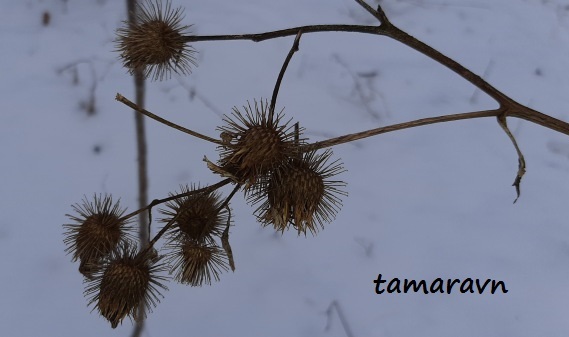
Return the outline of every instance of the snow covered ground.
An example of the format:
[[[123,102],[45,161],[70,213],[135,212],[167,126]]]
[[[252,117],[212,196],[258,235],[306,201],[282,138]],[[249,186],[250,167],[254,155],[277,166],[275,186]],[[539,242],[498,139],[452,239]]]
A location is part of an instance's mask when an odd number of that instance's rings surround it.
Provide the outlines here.
[[[566,336],[569,332],[569,207],[569,137],[515,118],[508,121],[526,157],[528,171],[522,183],[522,196],[515,205],[512,183],[517,169],[516,150],[493,118],[432,125],[388,134],[336,147],[333,153],[345,163],[348,196],[337,218],[316,236],[299,237],[292,231],[281,235],[260,226],[252,215],[252,209],[239,194],[232,203],[234,222],[231,239],[237,271],[221,275],[221,281],[209,287],[195,288],[170,283],[164,299],[149,317],[145,336],[347,336],[336,309],[340,307],[354,336]],[[133,100],[133,83],[113,52],[114,31],[126,16],[124,1],[0,0],[0,255],[0,325],[3,336],[129,336],[132,326],[128,319],[116,330],[86,306],[81,276],[64,251],[62,226],[72,205],[95,193],[110,193],[131,210],[136,209],[136,163],[133,112],[113,99],[118,92]],[[318,33],[303,36],[286,74],[276,106],[304,126],[311,141],[430,116],[494,108],[497,104],[446,68],[389,38],[345,33]],[[569,120],[569,3],[565,0],[382,0],[384,8],[394,24],[466,66],[521,103],[562,120]],[[199,65],[190,76],[148,84],[146,109],[187,127],[216,138],[222,115],[257,98],[270,98],[275,80],[294,37],[261,42],[197,42]],[[375,24],[371,16],[352,0],[173,0],[174,6],[185,6],[185,24],[193,24],[194,34],[255,33],[315,23]],[[219,181],[203,164],[202,157],[217,158],[215,146],[148,120],[150,197],[161,198],[186,183],[210,184]],[[387,279],[486,278],[505,281],[508,294],[376,294],[373,281],[380,272]],[[42,26],[42,13],[50,12],[50,24]],[[91,96],[96,104],[89,114]]]

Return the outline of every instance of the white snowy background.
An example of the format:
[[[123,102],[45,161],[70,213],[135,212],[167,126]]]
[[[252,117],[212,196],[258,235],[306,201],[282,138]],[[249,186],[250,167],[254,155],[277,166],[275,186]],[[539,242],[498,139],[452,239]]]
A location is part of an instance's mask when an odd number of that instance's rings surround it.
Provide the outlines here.
[[[518,164],[513,145],[493,118],[433,125],[386,134],[334,148],[334,157],[342,159],[348,171],[339,176],[348,183],[343,209],[317,236],[298,237],[293,230],[282,235],[258,225],[241,193],[234,198],[231,239],[237,270],[223,274],[219,283],[195,289],[170,282],[161,302],[149,316],[144,336],[347,336],[333,303],[338,303],[354,336],[567,336],[569,332],[569,137],[527,122],[509,118],[510,125],[526,157],[528,171],[522,183],[522,196],[516,204],[513,183]],[[132,110],[114,100],[117,91],[133,100],[133,83],[114,53],[114,31],[126,17],[126,4],[118,0],[0,0],[0,307],[0,336],[129,336],[133,326],[127,318],[116,330],[86,304],[81,275],[64,250],[62,225],[73,204],[96,193],[110,193],[131,211],[137,207],[135,136]],[[311,141],[425,117],[494,108],[497,104],[443,66],[388,38],[350,33],[305,34],[284,78],[276,107],[285,107],[286,116],[302,123]],[[569,121],[569,0],[384,0],[382,5],[394,24],[484,77],[497,88],[523,104],[560,119]],[[254,99],[270,98],[276,77],[294,38],[290,37],[258,43],[243,41],[196,43],[199,65],[190,76],[147,84],[147,109],[201,133],[217,137],[222,115]],[[370,15],[352,0],[174,0],[172,5],[185,7],[185,24],[192,24],[195,35],[253,33],[311,24],[377,24]],[[211,184],[221,180],[206,169],[202,157],[217,159],[215,146],[148,120],[150,198],[162,198],[187,183]],[[373,281],[380,272],[387,278],[472,278],[504,280],[508,294],[375,294]],[[51,23],[42,26],[42,13],[49,12]],[[86,109],[93,98],[96,110],[90,115]]]

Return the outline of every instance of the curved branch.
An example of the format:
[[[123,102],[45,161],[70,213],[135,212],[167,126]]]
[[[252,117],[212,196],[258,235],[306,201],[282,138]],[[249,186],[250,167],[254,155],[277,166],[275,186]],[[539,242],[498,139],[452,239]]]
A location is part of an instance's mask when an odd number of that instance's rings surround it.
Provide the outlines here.
[[[292,58],[294,54],[299,48],[299,41],[302,34],[301,29],[297,34],[292,46],[284,62],[277,79],[273,92],[270,105],[268,118],[269,122],[273,120],[274,112],[277,98],[281,83],[289,63]]]
[[[255,34],[200,36],[184,36],[185,42],[232,40],[249,40],[257,42],[277,38],[296,35],[300,33],[305,34],[319,32],[349,32],[382,35],[400,42],[434,60],[451,70],[475,86],[498,102],[500,108],[508,107],[509,109],[501,111],[511,116],[521,118],[565,134],[569,136],[569,124],[521,105],[477,75],[457,62],[403,31],[391,23],[380,6],[375,11],[362,0],[354,0],[381,21],[381,26],[349,25],[315,25],[303,26]]]
[[[420,119],[413,121],[373,129],[329,139],[327,140],[301,146],[301,150],[304,152],[325,148],[374,136],[381,134],[425,125],[455,121],[469,119],[489,117],[496,117],[502,114],[505,110],[501,109],[496,109],[494,110],[486,110],[466,113],[449,115]]]

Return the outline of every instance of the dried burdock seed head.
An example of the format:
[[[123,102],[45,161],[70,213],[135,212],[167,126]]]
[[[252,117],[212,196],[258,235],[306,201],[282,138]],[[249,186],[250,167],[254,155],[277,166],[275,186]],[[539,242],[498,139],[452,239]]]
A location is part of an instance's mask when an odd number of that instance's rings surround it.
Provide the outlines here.
[[[177,216],[174,224],[168,232],[169,240],[179,240],[185,238],[193,239],[198,242],[214,242],[214,236],[220,236],[227,222],[228,214],[226,208],[221,208],[222,203],[219,193],[214,191],[209,193],[197,193],[176,199],[166,204],[169,209],[162,209],[161,211],[166,217],[160,221],[168,223],[173,217]],[[181,187],[180,194],[194,191],[199,188],[194,186],[191,188],[187,185]]]
[[[160,80],[170,77],[172,71],[179,74],[186,75],[190,74],[192,65],[197,65],[194,57],[195,51],[184,42],[184,34],[188,33],[189,27],[180,23],[183,18],[183,12],[182,8],[172,9],[170,0],[166,1],[164,6],[161,1],[148,0],[137,6],[135,13],[136,17],[136,24],[130,24],[124,21],[125,27],[117,29],[117,49],[125,67],[133,74],[137,70],[142,69],[145,77],[150,77],[154,80]]]
[[[228,271],[225,252],[213,243],[200,243],[187,238],[176,241],[171,241],[165,246],[171,251],[167,255],[171,269],[171,273],[175,273],[175,278],[178,282],[195,286],[201,286],[204,284],[210,285],[212,280],[219,281],[219,274],[223,271]]]
[[[125,209],[121,209],[118,200],[114,205],[111,196],[100,196],[95,195],[92,203],[85,198],[81,204],[77,204],[72,206],[79,215],[66,215],[76,223],[63,225],[66,229],[64,241],[67,247],[66,252],[73,254],[73,261],[80,260],[81,264],[79,270],[85,276],[90,278],[95,271],[99,268],[101,259],[115,251],[121,244],[129,243],[132,239],[131,229],[129,225],[129,220],[120,218],[125,213]]]
[[[271,170],[279,166],[298,153],[300,142],[295,140],[295,133],[292,126],[288,126],[288,122],[283,123],[281,113],[275,115],[269,119],[268,112],[268,103],[261,100],[260,105],[255,101],[254,108],[249,104],[243,107],[245,111],[245,116],[235,107],[232,116],[224,119],[227,125],[219,128],[225,141],[224,146],[219,147],[220,155],[219,166],[208,163],[209,167],[217,173],[231,177],[239,183],[244,183],[247,189]]]
[[[297,229],[299,234],[309,230],[313,235],[317,233],[319,227],[323,227],[324,222],[330,222],[342,205],[339,196],[348,194],[341,190],[346,184],[341,181],[329,180],[329,178],[344,171],[342,164],[335,161],[329,164],[325,163],[333,153],[328,150],[318,156],[315,152],[308,152],[296,158],[291,158],[286,164],[279,167],[249,194],[249,199],[254,204],[262,200],[262,204],[257,208],[256,213],[260,221],[265,225],[272,224],[276,230],[283,232],[291,225]]]
[[[84,295],[90,299],[89,305],[94,304],[94,308],[111,323],[112,327],[116,328],[123,319],[128,316],[136,321],[141,319],[138,307],[143,304],[146,310],[151,311],[158,303],[160,294],[158,288],[167,289],[161,282],[167,279],[157,274],[166,270],[165,265],[160,263],[160,259],[155,257],[150,249],[148,252],[137,253],[135,247],[124,246],[121,250],[106,258],[100,270],[95,273],[93,280],[89,281]]]

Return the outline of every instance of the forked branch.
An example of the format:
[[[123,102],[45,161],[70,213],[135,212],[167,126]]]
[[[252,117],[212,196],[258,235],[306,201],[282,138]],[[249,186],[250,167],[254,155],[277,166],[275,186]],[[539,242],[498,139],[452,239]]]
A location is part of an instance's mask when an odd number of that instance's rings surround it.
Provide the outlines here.
[[[382,23],[378,26],[354,25],[315,25],[303,26],[255,34],[195,36],[183,36],[185,42],[232,40],[247,40],[258,42],[276,38],[319,32],[348,32],[381,35],[388,37],[400,42],[434,60],[456,73],[463,78],[497,101],[499,105],[508,116],[521,118],[564,134],[569,135],[569,124],[524,106],[515,101],[490,84],[482,78],[452,59],[400,29],[391,22],[380,5],[376,11],[363,0],[354,0]]]

